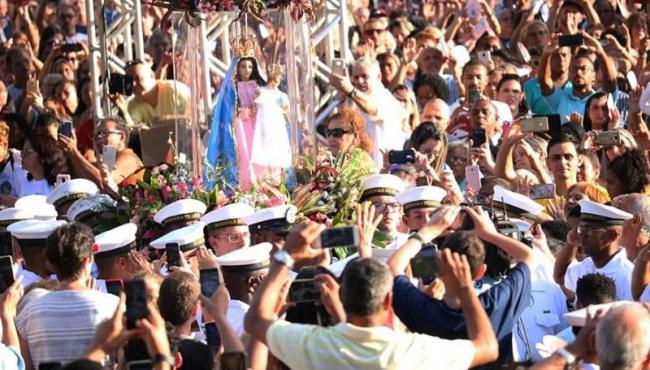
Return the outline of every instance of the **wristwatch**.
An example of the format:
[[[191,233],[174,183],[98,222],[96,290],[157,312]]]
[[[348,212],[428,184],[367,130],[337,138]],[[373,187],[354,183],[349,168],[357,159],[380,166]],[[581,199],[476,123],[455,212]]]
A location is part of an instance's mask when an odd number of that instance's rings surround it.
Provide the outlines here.
[[[152,365],[162,362],[169,364],[173,369],[175,365],[175,358],[169,355],[159,354],[161,353],[154,355],[151,359],[151,360]]]
[[[294,264],[294,262],[291,256],[284,250],[278,250],[278,251],[274,253],[272,257],[274,261],[280,264],[287,266],[288,268],[292,268]]]
[[[555,352],[555,354],[560,355],[558,356],[562,357],[565,362],[565,369],[573,369],[577,359],[576,358],[573,354],[564,348],[558,348]]]
[[[408,240],[414,239],[420,242],[422,246],[423,245],[426,244],[425,240],[416,232],[412,232],[408,238]]]

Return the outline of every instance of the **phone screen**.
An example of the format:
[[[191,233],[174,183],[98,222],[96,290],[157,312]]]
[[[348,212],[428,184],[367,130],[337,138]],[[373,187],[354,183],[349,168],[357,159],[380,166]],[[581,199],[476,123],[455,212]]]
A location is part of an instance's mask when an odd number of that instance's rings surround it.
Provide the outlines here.
[[[357,227],[354,225],[350,225],[352,226],[327,228],[320,233],[321,248],[348,247],[357,246],[359,240]]]
[[[72,136],[73,124],[71,121],[66,121],[62,122],[60,127],[59,130],[60,134],[69,138],[73,137]]]
[[[13,266],[13,260],[11,256],[2,256],[0,259],[0,294],[4,293],[15,281],[14,277]]]
[[[2,231],[1,233],[0,231],[0,256],[13,256],[13,246],[11,233],[10,233],[6,231]]]
[[[213,321],[212,323],[205,323],[205,332],[206,340],[208,344],[214,352],[218,351],[221,345],[221,340],[219,332],[216,325]]]
[[[312,278],[313,279],[295,279],[292,283],[289,289],[288,301],[294,303],[314,302],[320,299],[320,290],[318,284],[316,280]]]
[[[433,248],[423,248],[410,262],[411,269],[414,277],[422,279],[424,284],[430,284],[435,278],[438,269],[436,263],[435,258],[437,251]]]
[[[170,266],[174,266],[179,267],[181,266],[180,249],[178,244],[176,243],[168,243],[170,244],[166,244],[166,250],[167,264]]]
[[[486,143],[486,133],[485,129],[479,128],[475,128],[472,133],[472,146],[475,147],[479,147],[484,144]]]
[[[200,280],[201,294],[206,297],[212,297],[216,291],[219,286],[219,273],[217,269],[205,269],[200,271]]]
[[[124,283],[124,288],[126,295],[126,308],[127,324],[129,328],[135,328],[135,321],[145,318],[149,316],[148,301],[148,296],[144,280],[131,280]]]

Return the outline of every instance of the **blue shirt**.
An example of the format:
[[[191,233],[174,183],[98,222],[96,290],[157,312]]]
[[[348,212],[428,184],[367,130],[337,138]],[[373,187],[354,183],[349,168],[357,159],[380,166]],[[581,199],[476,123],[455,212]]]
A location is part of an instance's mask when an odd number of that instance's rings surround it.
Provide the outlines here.
[[[394,278],[393,295],[393,307],[397,316],[407,327],[410,331],[440,337],[446,339],[468,339],[466,326],[462,311],[449,308],[444,301],[433,299],[418,290],[405,275],[401,275]],[[498,364],[503,364],[512,359],[512,332],[515,322],[529,304],[531,293],[531,273],[529,267],[523,263],[518,263],[501,282],[493,286],[478,297],[489,318],[499,343],[499,353]],[[494,368],[494,364],[489,364],[484,368]]]
[[[565,89],[555,88],[551,95],[545,97],[545,98],[555,113],[559,113],[563,122],[565,122],[567,117],[571,115],[571,113],[576,112],[584,116],[586,102],[595,92],[594,90],[586,96],[582,98],[577,97],[573,95],[572,90]]]
[[[542,93],[539,80],[537,77],[531,79],[524,84],[524,91],[527,103],[529,108],[533,114],[542,115],[547,115],[557,113],[553,107],[549,103]],[[562,90],[564,90],[569,94],[572,92],[572,84],[569,80],[563,87]],[[584,110],[579,113],[583,114]]]

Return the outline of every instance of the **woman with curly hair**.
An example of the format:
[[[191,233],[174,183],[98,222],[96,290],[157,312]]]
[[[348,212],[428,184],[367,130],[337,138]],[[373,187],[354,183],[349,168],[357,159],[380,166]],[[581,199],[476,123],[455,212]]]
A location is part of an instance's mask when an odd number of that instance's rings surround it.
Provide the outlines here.
[[[36,134],[27,138],[24,145],[21,153],[23,170],[26,172],[25,179],[20,179],[18,193],[19,197],[35,194],[47,195],[53,190],[56,180],[58,174],[70,174],[71,169],[67,157],[54,138],[48,135],[42,134]]]
[[[348,153],[354,158],[358,159],[361,164],[371,172],[377,172],[376,166],[370,154],[373,149],[373,144],[366,133],[364,117],[353,109],[343,108],[329,118],[325,125],[327,145],[332,155],[337,156],[342,153]]]
[[[649,167],[643,152],[635,149],[628,151],[612,160],[607,167],[605,178],[606,187],[611,198],[613,198],[621,194],[644,193],[647,189],[650,182],[648,178]]]

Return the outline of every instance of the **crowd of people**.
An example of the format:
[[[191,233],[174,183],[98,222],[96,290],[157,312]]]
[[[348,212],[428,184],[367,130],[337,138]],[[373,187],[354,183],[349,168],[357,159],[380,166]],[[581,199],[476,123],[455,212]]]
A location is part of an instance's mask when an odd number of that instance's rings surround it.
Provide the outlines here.
[[[160,163],[177,166],[178,149],[166,142],[141,142],[138,131],[162,125],[170,117],[189,115],[192,92],[181,80],[186,72],[173,47],[173,32],[164,21],[164,9],[143,3],[142,22],[146,44],[144,60],[127,61],[123,75],[111,76],[111,112],[100,120],[94,111],[91,83],[85,2],[78,0],[0,1],[0,369],[470,369],[582,369],[627,370],[650,369],[650,92],[650,16],[647,2],[633,0],[350,0],[347,38],[353,60],[333,59],[330,73],[314,82],[316,98],[336,92],[324,105],[332,113],[312,132],[300,132],[298,151],[290,147],[287,113],[295,102],[285,91],[285,75],[300,72],[286,64],[286,37],[283,25],[249,18],[246,33],[257,41],[233,45],[235,58],[225,79],[212,78],[215,103],[212,126],[203,132],[207,158],[232,158],[222,176],[241,193],[275,185],[295,192],[282,203],[263,208],[232,195],[230,201],[187,199],[165,202],[139,200],[142,207],[156,207],[152,219],[138,223],[123,211],[129,189],[141,188],[151,173],[143,159],[144,146],[164,146]],[[317,187],[297,187],[283,181],[326,158],[336,175],[307,179]],[[352,177],[350,170],[363,175],[335,215],[322,200],[344,196],[341,192],[324,195],[339,182]],[[101,8],[106,25],[119,20],[119,8],[108,2]],[[310,203],[324,218],[304,210],[308,195],[321,199]],[[126,44],[109,44],[112,53],[124,57]],[[223,47],[208,45],[218,58]]]

